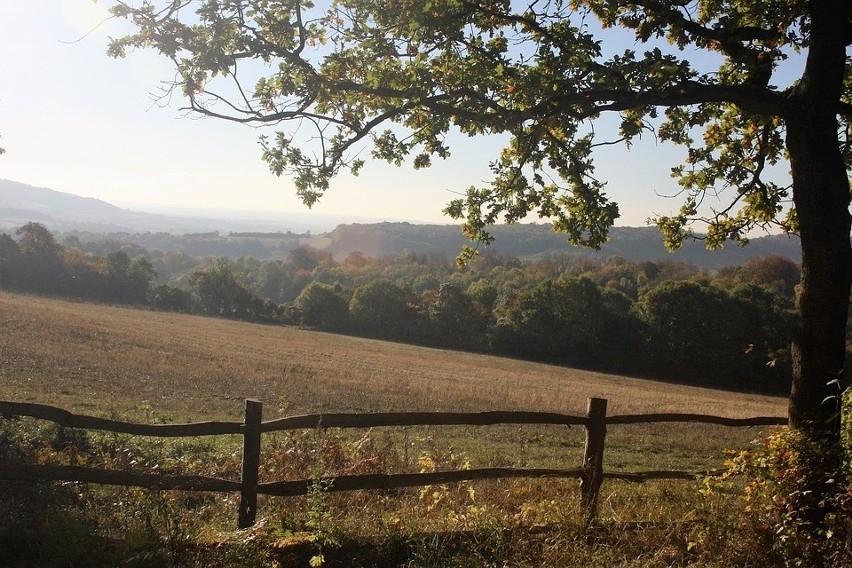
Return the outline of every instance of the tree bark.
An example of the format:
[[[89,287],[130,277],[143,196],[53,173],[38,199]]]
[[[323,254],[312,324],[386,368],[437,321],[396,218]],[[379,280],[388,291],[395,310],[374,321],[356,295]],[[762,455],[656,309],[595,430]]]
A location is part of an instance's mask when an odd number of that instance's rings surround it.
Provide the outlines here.
[[[845,72],[845,53],[850,4],[848,0],[814,0],[810,3],[811,17],[811,42],[805,70],[801,80],[791,93],[785,108],[785,120],[793,183],[793,198],[798,217],[802,251],[802,274],[797,300],[799,323],[792,346],[793,378],[789,409],[790,427],[814,430],[839,439],[840,427],[837,395],[842,384],[846,349],[846,328],[852,270],[852,249],[850,245],[850,193],[849,180],[838,142],[837,106]],[[839,384],[829,385],[836,378]]]

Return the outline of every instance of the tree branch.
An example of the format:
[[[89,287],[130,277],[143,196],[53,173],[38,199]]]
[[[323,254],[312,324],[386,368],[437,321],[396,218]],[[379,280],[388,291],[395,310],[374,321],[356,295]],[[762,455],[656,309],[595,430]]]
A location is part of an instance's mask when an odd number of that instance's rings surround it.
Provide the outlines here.
[[[557,95],[540,103],[539,107],[548,107],[554,110],[560,110],[570,106],[585,106],[589,109],[580,114],[580,118],[587,118],[606,111],[620,111],[648,106],[668,107],[693,105],[703,103],[731,103],[751,113],[768,116],[781,116],[783,109],[783,95],[772,91],[754,88],[747,85],[715,85],[688,81],[665,89],[640,91],[604,89]]]
[[[754,41],[771,42],[780,39],[782,34],[777,30],[767,29],[754,26],[743,26],[730,28],[720,27],[709,28],[695,22],[673,7],[678,4],[667,2],[662,2],[658,0],[637,0],[629,3],[661,15],[666,23],[680,28],[692,35],[708,41],[717,42],[726,54],[730,56],[742,53],[744,47],[741,43]]]

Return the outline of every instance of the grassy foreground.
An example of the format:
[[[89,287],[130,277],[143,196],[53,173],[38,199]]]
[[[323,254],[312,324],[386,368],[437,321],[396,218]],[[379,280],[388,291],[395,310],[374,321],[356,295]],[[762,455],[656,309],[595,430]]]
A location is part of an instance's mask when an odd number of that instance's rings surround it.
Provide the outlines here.
[[[384,493],[331,494],[319,487],[306,498],[261,500],[258,527],[249,531],[235,531],[236,495],[164,493],[69,484],[54,487],[6,483],[0,519],[16,510],[20,523],[0,524],[0,548],[13,542],[22,555],[11,565],[362,566],[725,566],[754,557],[750,565],[766,566],[765,542],[732,538],[743,526],[732,503],[740,499],[735,483],[713,486],[690,482],[655,482],[640,486],[605,482],[598,524],[588,530],[581,525],[575,481],[491,481]],[[581,414],[590,395],[609,399],[609,413],[698,412],[735,417],[785,414],[784,399],[737,394],[595,373],[506,359],[237,322],[0,294],[0,399],[46,403],[83,413],[141,421],[240,420],[244,397],[264,400],[265,419],[305,412],[419,410],[539,410]],[[442,429],[411,428],[350,433],[312,431],[264,438],[263,470],[266,480],[349,473],[415,471],[496,465],[577,467],[582,450],[582,429],[486,427]],[[239,451],[233,439],[166,441],[64,431],[31,420],[1,421],[0,458],[239,478]],[[721,466],[724,448],[743,448],[765,432],[696,426],[658,425],[612,428],[607,440],[607,470],[677,469],[700,470]]]

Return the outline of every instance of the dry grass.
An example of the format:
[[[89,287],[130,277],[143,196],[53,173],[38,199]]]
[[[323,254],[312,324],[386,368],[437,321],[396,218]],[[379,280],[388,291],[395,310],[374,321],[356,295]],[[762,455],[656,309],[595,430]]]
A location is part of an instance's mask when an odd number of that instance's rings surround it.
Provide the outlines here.
[[[133,420],[241,420],[244,398],[264,400],[264,418],[318,411],[539,410],[583,414],[588,396],[608,398],[609,413],[696,412],[736,417],[785,414],[784,399],[723,392],[508,359],[241,322],[78,303],[0,293],[0,399],[46,403],[88,414],[118,416]],[[576,467],[582,452],[582,432],[553,427],[506,427],[488,428],[408,429],[395,435],[414,456],[438,438],[443,446],[472,457],[475,465],[513,464],[552,467]],[[753,429],[732,429],[699,425],[663,424],[610,428],[607,444],[607,465],[618,471],[667,468],[693,470],[719,466],[723,449],[742,447],[760,434]]]
[[[608,398],[609,413],[674,412],[702,412],[727,416],[784,415],[786,402],[780,398],[739,394],[623,377],[508,359],[241,322],[78,303],[0,293],[0,398],[53,404],[74,410],[129,412],[147,403],[154,413],[177,419],[240,419],[243,399],[253,397],[266,401],[265,416],[317,411],[462,410],[520,409],[583,413],[588,396]]]

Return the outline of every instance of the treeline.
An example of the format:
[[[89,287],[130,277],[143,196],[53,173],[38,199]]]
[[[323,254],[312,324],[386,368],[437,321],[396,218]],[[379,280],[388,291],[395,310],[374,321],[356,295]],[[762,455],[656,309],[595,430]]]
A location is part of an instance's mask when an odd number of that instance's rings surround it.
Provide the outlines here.
[[[797,260],[801,257],[798,238],[787,235],[773,235],[753,239],[748,247],[728,247],[721,251],[709,251],[700,240],[687,241],[683,247],[674,253],[666,252],[659,231],[653,227],[614,227],[610,230],[609,239],[599,251],[569,247],[565,235],[552,231],[550,226],[545,224],[514,224],[496,226],[488,230],[496,237],[489,249],[499,254],[529,259],[545,256],[563,256],[575,258],[608,257],[616,255],[638,262],[663,259],[680,261],[700,266],[717,268],[725,264],[738,265],[756,257],[778,255]],[[455,225],[424,225],[401,222],[393,223],[386,222],[369,224],[341,224],[326,235],[330,241],[329,250],[339,258],[350,252],[359,251],[375,256],[397,256],[406,251],[417,253],[439,252],[450,258],[455,257],[466,240]]]
[[[485,352],[592,369],[740,390],[781,393],[789,384],[786,348],[791,341],[793,297],[800,270],[794,262],[779,256],[752,259],[745,264],[707,272],[679,262],[632,262],[616,256],[604,261],[584,259],[521,261],[515,258],[483,255],[462,271],[443,256],[411,253],[376,259],[354,251],[338,261],[328,252],[303,246],[289,251],[283,259],[261,261],[248,256],[235,259],[196,259],[180,253],[147,252],[144,248],[127,245],[103,254],[88,253],[74,241],[59,244],[43,226],[31,222],[12,235],[0,234],[0,288],[58,295],[264,323],[289,325],[441,347]]]
[[[250,256],[257,258],[280,257],[310,239],[310,234],[280,233],[230,233],[224,236],[217,232],[191,233],[177,235],[161,232],[123,233],[94,233],[82,231],[73,231],[63,234],[61,241],[86,253],[100,255],[124,247],[141,246],[147,251],[172,251],[194,257],[223,256],[231,258]]]
[[[59,244],[45,227],[37,223],[28,223],[16,231],[17,240],[4,233],[0,233],[0,288],[126,304],[148,304],[157,274],[151,262],[143,255],[132,258],[122,251],[114,251],[102,257],[88,256],[77,249]]]
[[[156,251],[181,253],[193,257],[225,257],[236,259],[245,256],[261,259],[282,258],[293,249],[318,241],[337,258],[342,258],[351,252],[360,252],[372,257],[395,257],[408,252],[419,254],[439,254],[453,259],[466,240],[456,226],[382,222],[369,224],[342,224],[320,237],[312,237],[310,233],[298,234],[290,232],[232,232],[225,235],[215,232],[172,234],[161,232],[138,232],[94,233],[76,230],[61,234],[57,239],[86,253],[102,255],[122,247],[134,246],[143,247],[152,254]],[[491,231],[497,240],[488,248],[493,253],[527,259],[547,257],[584,258],[605,258],[619,256],[638,262],[644,261],[673,260],[713,269],[726,265],[738,265],[756,257],[779,255],[798,261],[800,257],[798,237],[777,235],[754,238],[748,247],[728,247],[721,251],[708,251],[701,241],[689,241],[675,253],[666,252],[658,229],[651,227],[613,227],[610,232],[610,240],[598,251],[568,246],[565,235],[553,232],[549,225],[539,224],[496,225]]]

